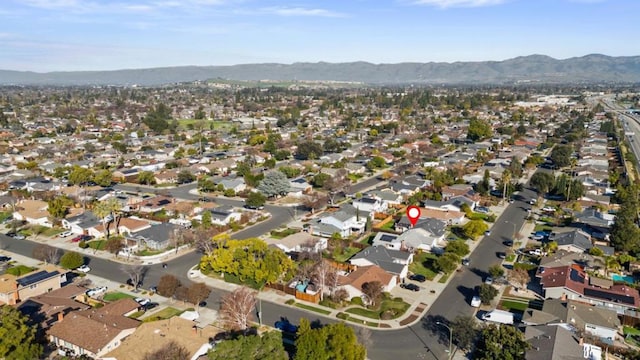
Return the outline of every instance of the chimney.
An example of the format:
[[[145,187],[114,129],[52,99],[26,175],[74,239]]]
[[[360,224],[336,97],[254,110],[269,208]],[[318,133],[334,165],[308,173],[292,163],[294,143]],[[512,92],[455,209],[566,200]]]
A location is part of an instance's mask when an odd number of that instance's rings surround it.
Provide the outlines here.
[[[560,299],[561,301],[565,301],[567,300],[567,296],[566,293],[563,293]]]
[[[196,334],[197,334],[197,326],[193,325],[195,326],[192,326],[193,333]]]
[[[579,341],[579,345],[583,345],[584,343],[584,338],[582,337],[580,337],[578,341]]]
[[[57,314],[58,322],[61,322],[63,320],[64,316],[63,312],[60,312]]]

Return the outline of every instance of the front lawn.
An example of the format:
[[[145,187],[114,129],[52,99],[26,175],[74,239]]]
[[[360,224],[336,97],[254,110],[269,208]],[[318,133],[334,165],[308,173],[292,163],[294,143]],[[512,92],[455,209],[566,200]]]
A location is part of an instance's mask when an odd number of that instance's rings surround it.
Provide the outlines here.
[[[285,229],[280,231],[281,230],[272,230],[270,233],[271,237],[275,238],[276,239],[281,239],[285,237],[296,233],[300,231],[298,230],[287,228]]]
[[[135,298],[135,296],[120,292],[111,292],[104,295],[103,300],[106,301],[111,302],[127,298]]]
[[[393,219],[387,222],[381,227],[380,226],[380,230],[394,231],[395,222]]]
[[[360,251],[360,249],[353,247],[345,247],[338,255],[334,252],[332,255],[333,260],[337,262],[345,262]]]
[[[534,232],[543,231],[552,231],[553,228],[551,226],[544,224],[536,224],[534,228]]]
[[[23,265],[19,265],[8,268],[6,271],[7,274],[10,274],[16,276],[21,276],[37,270],[37,268],[27,266]]]
[[[510,310],[523,311],[527,309],[528,307],[528,302],[520,302],[514,301],[506,300],[501,303],[502,307],[506,310]]]
[[[184,312],[184,310],[180,310],[172,307],[168,307],[166,308],[161,310],[149,317],[144,319],[143,322],[149,322],[161,320],[165,320],[175,316],[178,316]]]
[[[104,250],[106,244],[106,240],[98,240],[94,241],[91,241],[87,243],[88,247],[97,250]]]
[[[296,302],[294,305],[295,306],[304,309],[319,313],[324,315],[328,315],[332,312],[327,310],[312,306]]]
[[[62,228],[57,228],[53,227],[55,228],[48,228],[41,234],[44,236],[49,237],[53,237],[63,232],[65,230]]]
[[[163,253],[163,250],[155,250],[149,249],[146,249],[136,252],[136,255],[141,256],[150,256],[157,255]]]
[[[430,253],[422,252],[415,255],[413,261],[409,266],[409,271],[415,274],[420,274],[425,276],[429,280],[433,280],[438,272],[435,267],[435,263],[437,259],[437,255]]]
[[[391,299],[387,299],[382,301],[378,308],[374,309],[358,308],[360,307],[350,308],[345,310],[346,312],[374,319],[393,319],[397,318],[406,312],[409,308],[409,304],[405,302],[400,298],[395,298]]]

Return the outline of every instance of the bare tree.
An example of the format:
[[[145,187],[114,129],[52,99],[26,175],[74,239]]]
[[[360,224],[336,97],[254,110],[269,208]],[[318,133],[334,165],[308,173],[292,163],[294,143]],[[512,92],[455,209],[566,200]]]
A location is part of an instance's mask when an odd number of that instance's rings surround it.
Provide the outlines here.
[[[310,209],[312,214],[314,214],[316,210],[323,208],[327,202],[327,196],[324,195],[317,192],[314,192],[304,197],[302,201],[304,206]]]
[[[383,284],[379,281],[372,281],[370,282],[366,282],[362,284],[362,291],[375,307],[382,294],[384,290]]]
[[[334,176],[326,181],[324,185],[324,188],[327,192],[330,203],[334,206],[334,202],[337,195],[341,193],[347,192],[350,185],[350,181],[347,176],[348,174],[346,169],[339,169]]]
[[[161,277],[158,283],[157,288],[157,293],[162,296],[171,298],[175,293],[177,289],[181,286],[181,283],[176,276],[170,274],[166,274]]]
[[[124,273],[129,277],[130,283],[136,290],[140,286],[148,269],[141,265],[123,265],[121,268]]]
[[[183,346],[179,344],[176,341],[172,340],[165,344],[159,349],[155,351],[151,351],[146,353],[143,360],[180,360],[187,359],[191,357],[191,353]]]
[[[206,255],[211,255],[216,248],[216,244],[213,241],[213,234],[212,229],[199,228],[192,231],[193,236],[193,245],[199,250]]]
[[[181,301],[186,302],[188,297],[188,292],[189,288],[181,285],[175,291],[174,298]]]
[[[525,269],[521,268],[515,268],[509,272],[509,280],[519,286],[519,288],[525,288],[528,283],[529,283],[530,279],[529,273]]]
[[[319,262],[314,265],[313,273],[312,275],[313,283],[317,286],[320,293],[320,299],[323,300],[324,298],[324,291],[337,275],[336,269],[329,263],[322,258]]]
[[[198,308],[201,302],[208,298],[212,290],[203,283],[195,283],[190,286],[187,293],[187,297],[189,302],[193,304]]]
[[[220,311],[223,323],[228,328],[234,330],[245,330],[249,327],[249,323],[252,321],[256,302],[256,293],[245,287],[241,287],[222,297]]]
[[[51,264],[57,264],[57,263],[62,255],[62,251],[60,249],[44,244],[39,244],[32,250],[32,257],[41,261]]]

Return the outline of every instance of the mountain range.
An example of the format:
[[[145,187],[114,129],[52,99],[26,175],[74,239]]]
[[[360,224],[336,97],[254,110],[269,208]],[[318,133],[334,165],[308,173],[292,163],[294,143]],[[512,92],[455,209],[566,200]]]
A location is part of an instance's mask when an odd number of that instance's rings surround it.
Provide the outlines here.
[[[545,55],[531,55],[500,61],[460,62],[447,63],[441,62],[382,64],[374,64],[366,62],[332,63],[321,62],[284,64],[270,63],[223,66],[186,66],[105,71],[78,71],[41,73],[22,71],[0,70],[0,85],[134,85],[147,86],[215,79],[246,81],[270,80],[275,81],[332,81],[355,82],[374,85],[391,84],[503,84],[526,83],[640,83],[640,56],[614,57],[598,54],[559,60]]]

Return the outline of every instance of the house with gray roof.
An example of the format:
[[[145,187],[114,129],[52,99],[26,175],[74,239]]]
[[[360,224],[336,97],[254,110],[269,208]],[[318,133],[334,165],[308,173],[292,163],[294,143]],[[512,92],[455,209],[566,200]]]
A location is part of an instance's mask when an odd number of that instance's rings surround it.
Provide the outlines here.
[[[78,215],[64,219],[62,221],[62,226],[66,229],[70,230],[75,234],[88,234],[90,229],[103,223],[101,221],[92,211],[85,211]]]
[[[461,211],[463,204],[467,204],[471,210],[474,210],[478,204],[477,202],[467,197],[463,196],[456,196],[444,201],[427,200],[423,201],[423,207],[427,208],[439,210],[446,210],[462,212]]]
[[[335,233],[339,234],[344,238],[349,236],[352,234],[358,234],[363,232],[365,228],[367,220],[371,213],[361,210],[360,210],[349,204],[345,204],[340,207],[339,211],[324,213],[318,220],[308,227],[310,233],[317,236],[330,237]]]
[[[218,184],[223,186],[225,190],[229,190],[229,189],[233,190],[237,193],[245,190],[246,188],[246,184],[243,177],[236,177],[234,178],[223,178],[220,182],[219,180]]]
[[[549,238],[549,241],[555,241],[558,245],[558,249],[561,249],[574,252],[585,252],[592,248],[593,246],[590,235],[585,232],[580,230],[574,230],[561,233],[552,233]]]
[[[367,267],[365,266],[377,265],[387,272],[397,276],[400,279],[406,278],[408,271],[408,266],[413,260],[413,253],[389,249],[382,246],[371,246],[354,255],[348,262],[353,265]]]
[[[171,239],[173,235],[185,230],[181,226],[169,223],[158,223],[140,231],[126,235],[126,240],[135,242],[139,249],[149,248],[156,250],[161,250],[165,249],[171,245]]]
[[[527,326],[525,330],[524,338],[531,346],[526,352],[524,356],[524,360],[585,360],[585,353],[584,348],[579,339],[573,335],[571,331],[561,326],[550,326],[545,325],[541,326]]]
[[[218,225],[227,225],[233,221],[239,221],[242,214],[234,209],[232,206],[224,205],[226,206],[221,206],[211,209],[207,209],[211,214],[212,223]],[[197,216],[194,218],[202,222],[202,214],[201,214]]]
[[[366,194],[373,197],[379,198],[382,202],[387,204],[387,207],[394,205],[398,205],[402,203],[403,197],[399,194],[390,189],[384,189],[382,190],[376,190],[367,192]]]
[[[353,206],[361,210],[368,212],[384,212],[387,210],[388,204],[383,202],[381,199],[375,197],[366,196],[354,199],[352,203]]]
[[[609,233],[610,228],[614,222],[614,215],[610,214],[604,214],[593,207],[580,212],[574,214],[575,222],[586,225],[600,232]]]

